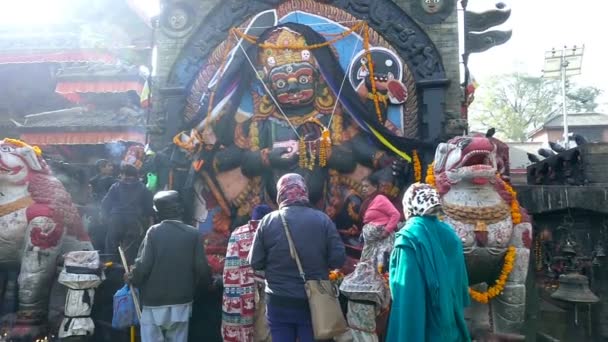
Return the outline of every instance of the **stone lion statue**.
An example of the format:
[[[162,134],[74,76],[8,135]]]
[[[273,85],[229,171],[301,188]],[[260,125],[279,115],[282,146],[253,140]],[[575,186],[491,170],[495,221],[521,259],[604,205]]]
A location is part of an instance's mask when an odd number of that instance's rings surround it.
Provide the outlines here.
[[[497,333],[521,334],[525,317],[526,291],[525,284],[527,275],[532,237],[532,227],[528,216],[524,209],[520,207],[514,191],[508,182],[509,161],[507,144],[491,136],[492,129],[487,135],[477,134],[457,137],[439,145],[436,151],[431,181],[440,194],[445,215],[444,220],[454,227],[463,244],[471,288],[470,292],[473,300],[482,304],[490,303],[490,306],[474,305],[470,313],[473,316],[471,330],[476,331],[489,329]]]
[[[69,251],[93,249],[78,212],[69,195],[59,180],[53,176],[50,169],[41,156],[40,149],[14,139],[0,140],[0,271],[19,271],[18,284],[18,305],[15,324],[11,332],[14,338],[31,338],[44,333],[48,312],[49,296],[56,272],[58,257]]]

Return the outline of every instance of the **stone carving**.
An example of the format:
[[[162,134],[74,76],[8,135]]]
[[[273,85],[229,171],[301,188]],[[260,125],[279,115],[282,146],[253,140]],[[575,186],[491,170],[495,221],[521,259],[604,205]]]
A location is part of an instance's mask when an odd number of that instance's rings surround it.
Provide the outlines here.
[[[504,31],[498,30],[492,30],[481,33],[475,32],[469,32],[466,39],[467,53],[478,53],[483,52],[495,46],[501,45],[507,42],[511,38],[512,34],[511,30]]]
[[[49,168],[40,155],[40,150],[17,140],[5,139],[0,141],[0,263],[2,272],[20,268],[18,283],[18,308],[15,325],[11,334],[16,338],[34,338],[43,332],[47,316],[50,291],[56,270],[57,258],[64,253],[75,250],[89,250],[93,249],[77,210],[60,181],[53,177]]]
[[[359,127],[355,118],[343,112],[344,106],[363,112],[377,122],[373,102],[369,96],[370,72],[361,62],[362,57],[355,58],[344,68],[329,47],[313,49],[312,45],[321,43],[325,39],[308,26],[297,24],[284,24],[262,31],[259,43],[284,45],[285,49],[260,48],[252,45],[244,46],[247,56],[238,49],[224,72],[216,67],[207,84],[214,83],[214,89],[221,92],[228,84],[239,84],[223,95],[216,94],[222,100],[213,103],[208,115],[197,127],[198,133],[194,134],[204,147],[202,153],[195,157],[202,161],[201,173],[208,175],[207,187],[217,187],[213,198],[206,198],[205,203],[219,202],[224,209],[224,214],[234,215],[232,225],[243,223],[255,203],[272,203],[276,196],[275,183],[286,172],[299,172],[307,180],[311,201],[337,221],[339,229],[347,229],[358,222],[359,191],[358,182],[364,174],[377,173],[385,183],[387,194],[396,196],[404,184],[393,177],[392,166],[397,159],[386,154],[378,144],[370,144],[370,136]],[[389,127],[386,113],[408,101],[410,91],[415,91],[411,81],[403,83],[404,67],[400,59],[388,49],[375,49],[372,56],[375,64],[384,63],[383,67],[377,65],[376,86],[381,99],[379,106],[383,122]],[[352,57],[358,43],[352,38],[354,42],[337,45],[336,50],[347,46]],[[338,71],[340,67],[351,71],[352,86],[348,81],[349,75]],[[215,228],[229,224],[231,220],[214,223]],[[252,81],[246,77],[251,73],[259,79]],[[302,47],[311,46],[310,50]]]
[[[525,305],[525,282],[527,274],[532,233],[529,219],[526,213],[518,204],[510,191],[510,186],[505,182],[508,166],[508,149],[505,144],[494,138],[478,135],[473,135],[454,138],[439,145],[436,152],[434,168],[435,184],[441,196],[446,215],[444,219],[453,226],[463,243],[470,281],[478,290],[486,285],[492,286],[499,277],[507,247],[512,246],[516,248],[516,257],[513,269],[508,278],[503,293],[490,301],[493,326],[493,331],[501,333],[520,333],[524,323]],[[472,331],[477,330],[486,317],[476,316],[472,321]],[[497,172],[502,173],[505,177],[498,177]]]
[[[170,4],[169,4],[167,8],[164,10],[160,19],[161,28],[166,35],[176,38],[182,37],[188,34],[191,30],[193,26],[194,17],[195,12],[188,4],[179,2]]]
[[[503,3],[497,3],[495,9],[487,10],[489,11],[479,12],[467,11],[465,17],[465,30],[468,32],[482,32],[492,27],[500,25],[506,22],[510,16],[512,9]]]
[[[511,13],[511,9],[503,3],[497,3],[494,9],[482,12],[477,12],[467,11],[465,5],[465,13],[464,17],[465,25],[465,55],[467,56],[472,53],[478,53],[483,52],[495,46],[501,45],[505,43],[511,38],[512,30],[501,31],[503,30],[496,30],[486,31],[490,28],[502,24],[507,21]],[[465,63],[468,59],[466,56]]]
[[[422,23],[429,24],[436,24],[441,22],[446,19],[449,15],[453,13],[455,2],[454,0],[415,0],[417,1],[412,1],[411,8],[413,16]]]
[[[439,53],[432,42],[418,25],[409,17],[392,0],[327,0],[323,4],[308,0],[291,1],[295,7],[305,7],[311,4],[318,6],[324,6],[329,5],[345,11],[360,19],[368,21],[371,28],[380,34],[395,49],[398,54],[409,66],[413,70],[416,81],[444,79],[445,75]],[[214,48],[227,38],[227,33],[230,28],[241,25],[244,18],[251,17],[260,12],[271,9],[278,5],[280,1],[247,0],[249,1],[232,0],[223,2],[211,12],[206,23],[196,30],[176,61],[174,68],[169,78],[169,84],[173,86],[185,86],[191,83],[193,77],[202,66]]]

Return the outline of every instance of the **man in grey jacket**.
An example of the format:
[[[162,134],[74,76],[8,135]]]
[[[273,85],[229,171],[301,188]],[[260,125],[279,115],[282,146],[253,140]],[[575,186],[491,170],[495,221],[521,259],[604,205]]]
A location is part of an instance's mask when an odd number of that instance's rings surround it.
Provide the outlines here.
[[[186,342],[188,338],[188,325],[192,310],[192,305],[195,290],[201,281],[209,281],[210,270],[198,231],[193,227],[185,224],[180,220],[183,212],[179,199],[179,194],[175,191],[161,191],[154,196],[154,208],[162,222],[151,227],[148,231],[140,247],[138,255],[131,272],[126,274],[126,280],[141,290],[141,297],[143,307],[141,321],[141,333],[143,342],[151,342],[164,341]]]

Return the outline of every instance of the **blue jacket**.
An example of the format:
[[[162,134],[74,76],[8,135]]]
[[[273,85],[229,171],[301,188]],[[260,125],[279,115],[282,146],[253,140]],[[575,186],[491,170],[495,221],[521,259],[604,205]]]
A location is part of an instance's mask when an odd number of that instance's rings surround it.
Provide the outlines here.
[[[329,270],[342,267],[345,261],[345,248],[334,224],[326,214],[318,210],[305,206],[293,205],[281,209],[284,213],[293,240],[304,270],[307,280],[315,279],[328,280]],[[262,219],[257,230],[249,256],[249,261],[254,270],[264,270],[267,284],[266,292],[275,296],[300,299],[306,299],[304,283],[299,274],[295,260],[291,258],[286,234],[278,211],[274,211]]]
[[[395,247],[392,253],[389,272],[389,281],[393,300],[389,323],[387,341],[438,342],[458,342],[471,341],[464,317],[464,308],[469,305],[468,280],[462,245],[458,237],[451,227],[434,217],[412,217],[396,235]]]

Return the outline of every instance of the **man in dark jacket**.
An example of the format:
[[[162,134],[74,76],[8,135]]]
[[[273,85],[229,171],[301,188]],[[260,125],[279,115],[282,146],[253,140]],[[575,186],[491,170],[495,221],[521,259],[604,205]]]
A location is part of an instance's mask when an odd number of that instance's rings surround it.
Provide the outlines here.
[[[95,202],[98,203],[102,200],[116,180],[113,174],[114,170],[113,164],[109,161],[105,159],[99,159],[95,164],[97,171],[97,175],[89,181],[91,188],[92,195]]]
[[[145,228],[149,226],[152,222],[153,211],[152,194],[138,178],[138,171],[134,166],[126,164],[121,167],[121,180],[115,183],[110,189],[102,201],[102,217],[109,222],[105,245],[105,253],[118,256],[118,247],[122,241],[128,242],[124,248],[127,259],[131,264],[136,254],[138,245]],[[121,259],[115,257],[116,262]]]
[[[193,227],[183,223],[181,217],[183,212],[179,199],[179,194],[175,191],[161,191],[154,196],[154,208],[162,222],[151,227],[148,231],[140,247],[136,261],[131,272],[125,275],[126,280],[140,289],[143,307],[141,321],[142,342],[154,341],[186,342],[188,338],[188,324],[191,314],[195,288],[202,282],[209,282],[210,270],[198,231]]]

